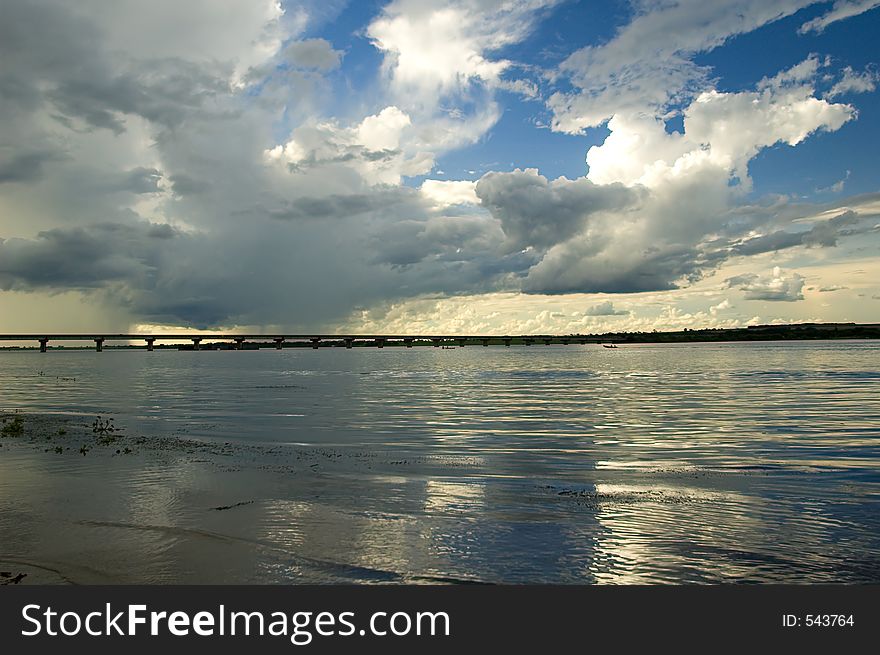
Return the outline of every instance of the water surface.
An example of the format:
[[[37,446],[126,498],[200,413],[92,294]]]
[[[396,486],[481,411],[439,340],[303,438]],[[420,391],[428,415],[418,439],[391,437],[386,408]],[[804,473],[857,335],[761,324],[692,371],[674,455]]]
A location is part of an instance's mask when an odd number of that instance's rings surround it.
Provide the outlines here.
[[[595,346],[566,346],[225,351],[8,352],[0,354],[0,409],[63,417],[77,425],[110,416],[130,435],[196,440],[206,447],[144,448],[127,456],[97,447],[82,456],[74,447],[59,454],[5,440],[0,451],[0,563],[72,582],[333,582],[470,581],[515,583],[880,582],[880,343],[816,342],[634,345],[611,350]]]

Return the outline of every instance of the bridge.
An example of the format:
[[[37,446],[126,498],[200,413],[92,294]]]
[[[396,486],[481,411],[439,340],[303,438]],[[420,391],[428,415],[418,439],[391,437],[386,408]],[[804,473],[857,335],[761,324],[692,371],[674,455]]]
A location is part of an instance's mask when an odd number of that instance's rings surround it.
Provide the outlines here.
[[[529,346],[536,344],[559,344],[566,345],[575,344],[600,343],[602,339],[580,335],[377,335],[352,334],[348,335],[328,334],[44,334],[0,334],[0,341],[34,342],[39,344],[40,352],[47,352],[49,342],[94,341],[96,351],[101,352],[106,341],[143,342],[147,351],[153,351],[156,342],[192,342],[192,350],[199,350],[201,342],[232,342],[237,350],[243,350],[246,343],[274,345],[280,351],[286,343],[293,345],[310,345],[314,350],[322,346],[343,346],[350,349],[356,345],[382,348],[386,345],[400,345],[410,348],[417,342],[425,345],[429,343],[435,347],[477,345],[503,345],[509,347],[514,343]]]

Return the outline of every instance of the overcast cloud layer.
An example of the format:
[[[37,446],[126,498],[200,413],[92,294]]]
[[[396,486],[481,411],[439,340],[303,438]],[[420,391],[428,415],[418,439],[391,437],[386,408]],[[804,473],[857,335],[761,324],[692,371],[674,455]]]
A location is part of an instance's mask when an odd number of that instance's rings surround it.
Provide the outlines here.
[[[571,4],[537,0],[393,1],[368,16],[349,4],[247,0],[225,2],[4,0],[0,30],[0,331],[44,329],[54,306],[59,326],[132,329],[147,325],[207,328],[534,332],[717,326],[788,320],[871,320],[878,312],[880,189],[864,185],[851,195],[848,187],[867,174],[858,160],[814,192],[760,192],[753,168],[766,153],[799,152],[817,171],[825,164],[815,148],[874,122],[878,75],[873,61],[852,63],[822,51],[836,29],[872,19],[877,2],[751,1],[635,2],[627,21],[605,31],[546,41],[546,32]],[[706,57],[739,46],[738,37],[773,28],[810,49],[769,72],[756,66],[749,79],[728,86]],[[582,143],[580,175],[552,176],[530,162],[535,153],[511,134],[509,112],[526,116],[517,125],[525,142]],[[483,165],[500,151],[517,151],[515,163]],[[470,152],[471,174],[443,172]],[[341,36],[331,28],[354,17],[362,21]],[[781,175],[776,187],[799,182]]]

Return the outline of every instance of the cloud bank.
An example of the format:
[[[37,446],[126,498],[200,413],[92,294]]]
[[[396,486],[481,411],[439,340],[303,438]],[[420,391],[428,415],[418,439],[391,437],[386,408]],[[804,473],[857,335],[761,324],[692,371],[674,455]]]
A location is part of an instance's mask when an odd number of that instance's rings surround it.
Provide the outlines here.
[[[340,109],[351,51],[309,32],[309,14],[268,0],[232,2],[221,12],[211,2],[112,3],[7,0],[0,29],[0,172],[0,291],[49,295],[77,291],[140,322],[209,327],[236,325],[315,329],[363,319],[404,303],[510,293],[519,298],[576,294],[641,294],[685,289],[748,257],[835,249],[853,236],[875,234],[878,202],[868,197],[818,204],[787,197],[754,199],[750,166],[768,148],[792,148],[858,120],[853,95],[875,91],[876,69],[841,67],[816,54],[738,90],[722,91],[695,58],[741,35],[793,15],[809,2],[641,3],[632,19],[606,42],[578,48],[542,77],[567,82],[569,89],[540,97],[543,82],[507,54],[530,36],[558,2],[533,0],[461,2],[393,1],[363,25],[362,37],[379,62],[368,99]],[[603,124],[608,132],[586,151],[584,176],[551,178],[532,167],[491,170],[474,180],[439,180],[438,159],[491,137],[511,96],[546,108],[557,132],[576,134]],[[803,301],[805,278],[761,263],[760,272],[729,276],[720,286],[755,301]],[[569,321],[637,319],[610,300],[600,298],[567,313]],[[812,34],[877,3],[838,3],[800,31]],[[717,301],[700,310],[700,320],[713,321],[730,308]],[[539,319],[549,326],[563,320],[549,313]],[[680,128],[669,128],[670,115],[680,117]]]

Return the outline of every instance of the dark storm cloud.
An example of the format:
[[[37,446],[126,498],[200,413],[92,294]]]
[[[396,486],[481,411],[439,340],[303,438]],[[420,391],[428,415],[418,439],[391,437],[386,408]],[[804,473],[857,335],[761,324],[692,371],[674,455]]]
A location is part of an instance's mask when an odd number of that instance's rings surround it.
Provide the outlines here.
[[[803,241],[804,245],[830,248],[836,247],[841,238],[857,234],[863,231],[855,228],[865,217],[860,216],[852,211],[847,211],[842,214],[826,221],[815,225],[812,229],[805,234]]]
[[[0,148],[0,183],[31,182],[41,179],[45,173],[45,166],[49,163],[66,159],[61,152],[50,150],[36,150],[6,153],[4,149]]]
[[[628,293],[671,290],[698,280],[730,256],[723,238],[716,244],[700,243],[708,229],[716,229],[723,222],[720,215],[708,215],[699,196],[713,193],[714,189],[700,178],[693,189],[685,185],[670,198],[668,193],[636,185],[596,184],[585,178],[548,180],[534,171],[516,171],[509,173],[489,173],[476,185],[476,192],[482,203],[500,223],[505,235],[501,250],[508,251],[519,249],[538,259],[521,279],[521,290],[533,294],[603,293]]]
[[[700,279],[706,270],[712,267],[713,263],[699,252],[686,246],[670,244],[627,253],[626,257],[613,258],[601,253],[590,255],[589,238],[575,240],[549,252],[539,264],[532,268],[523,283],[523,290],[528,293],[552,295],[570,293],[633,293],[671,290]]]
[[[277,207],[261,208],[272,218],[282,220],[338,219],[364,214],[379,210],[386,210],[396,205],[407,202],[412,195],[408,192],[390,188],[376,190],[366,193],[334,194],[323,196],[304,196],[283,202]]]
[[[155,193],[160,190],[159,183],[162,178],[162,174],[157,168],[137,167],[124,173],[115,185],[111,187],[114,190],[124,191],[136,194],[144,194]]]
[[[9,0],[0,23],[0,104],[5,116],[0,128],[5,180],[36,180],[64,150],[48,147],[37,153],[32,143],[56,143],[44,135],[56,134],[77,153],[50,182],[44,204],[57,226],[28,239],[9,239],[0,243],[0,288],[28,291],[92,290],[99,299],[128,310],[134,319],[201,326],[231,323],[317,326],[346,317],[352,308],[425,293],[459,293],[495,287],[497,278],[534,263],[534,258],[498,256],[496,249],[503,236],[496,221],[486,216],[440,216],[415,188],[369,185],[352,165],[395,165],[401,151],[347,144],[326,163],[316,153],[291,172],[267,162],[263,153],[278,144],[273,125],[281,116],[308,104],[312,86],[273,89],[271,98],[260,97],[257,86],[242,92],[231,88],[228,64],[163,57],[134,58],[123,52],[110,52],[98,24],[80,16],[78,5]],[[171,191],[148,210],[188,224],[185,234],[165,224],[141,221],[123,194],[150,194]],[[318,70],[330,69],[338,55],[317,42],[287,51],[291,64]],[[142,151],[141,138],[150,144],[146,162],[132,168],[131,156]],[[24,234],[30,215],[10,216]],[[109,141],[109,133],[133,135]],[[327,176],[313,169],[329,164]]]
[[[619,184],[597,185],[585,178],[570,180],[563,178],[551,181],[533,171],[518,170],[508,173],[488,173],[477,183],[475,191],[483,206],[500,222],[506,238],[504,248],[509,251],[532,247],[544,249],[567,240],[580,232],[591,215],[604,210],[621,210],[633,205],[640,195],[637,191]]]
[[[180,124],[190,112],[203,106],[209,97],[225,90],[228,86],[222,77],[213,75],[202,68],[181,60],[170,59],[130,64],[118,73],[110,73],[109,77],[102,77],[103,71],[89,71],[71,79],[59,80],[55,87],[46,93],[46,97],[61,115],[70,119],[79,119],[89,127],[108,129],[118,134],[125,131],[124,115],[138,115],[154,123],[167,127],[174,127]]]
[[[301,160],[287,164],[290,172],[298,172],[331,164],[343,164],[357,161],[372,162],[390,162],[402,154],[399,149],[389,149],[371,150],[361,146],[338,146],[340,153],[332,156],[319,156],[313,151]]]
[[[171,239],[180,236],[181,232],[172,226],[167,224],[151,224],[146,231],[146,235],[151,238],[158,239]]]
[[[623,293],[672,289],[696,280],[731,257],[800,246],[827,247],[870,228],[850,214],[799,229],[794,221],[832,208],[777,200],[765,206],[740,208],[730,199],[727,174],[668,189],[593,183],[586,178],[549,180],[531,170],[486,174],[476,186],[479,208],[468,199],[454,208],[409,186],[371,184],[376,180],[394,180],[441,152],[422,117],[397,110],[407,126],[388,138],[367,139],[374,147],[359,144],[361,127],[381,128],[381,111],[368,123],[323,116],[323,104],[339,87],[321,74],[338,68],[342,54],[322,40],[290,41],[273,57],[257,57],[251,70],[206,56],[192,48],[170,48],[179,35],[158,20],[140,48],[108,45],[134,3],[121,8],[114,23],[93,10],[101,4],[4,0],[0,26],[0,178],[10,209],[3,218],[6,233],[38,235],[0,242],[0,288],[50,292],[82,288],[129,312],[132,319],[209,327],[234,324],[321,327],[343,321],[355,307],[372,307],[429,294],[452,295],[502,290],[542,294],[589,292]],[[738,283],[744,294],[796,296],[797,280],[747,279]],[[620,315],[610,300],[587,310],[587,315]],[[140,220],[139,211],[186,227],[185,232],[163,222]],[[163,11],[176,20],[190,5]],[[287,157],[304,149],[304,156],[288,167]],[[212,33],[199,44],[218,42]],[[291,140],[301,148],[284,150]]]
[[[621,222],[612,225],[600,224],[591,227],[584,233],[551,249],[538,264],[531,269],[523,282],[523,290],[529,293],[554,294],[581,292],[627,293],[671,290],[696,282],[715,270],[731,257],[753,255],[796,247],[835,248],[842,238],[876,231],[870,220],[876,217],[872,214],[860,214],[848,209],[836,217],[814,224],[810,230],[798,232],[776,230],[765,235],[746,239],[733,236],[723,236],[699,242],[703,232],[695,230],[692,235],[696,243],[670,241],[660,224],[650,246],[637,247],[651,232],[637,222],[628,230],[621,228]],[[788,279],[776,282],[782,289],[763,287],[759,281],[745,291],[748,299],[793,301],[801,299],[802,282]],[[813,215],[819,210],[834,210],[834,206],[799,205],[792,210],[782,204],[762,216],[763,222],[775,222],[780,213],[787,214],[786,223],[801,217]],[[721,231],[751,230],[762,223],[754,217],[757,212],[751,211],[751,220],[737,228],[725,224]],[[616,237],[608,236],[617,229],[624,229]],[[631,243],[630,247],[624,247],[627,237]]]
[[[228,89],[228,68],[218,65],[211,67],[176,58],[136,60],[103,52],[101,35],[93,25],[63,5],[38,1],[6,0],[0,22],[0,61],[4,62],[0,76],[0,86],[4,91],[4,104],[24,111],[48,102],[58,120],[71,128],[81,125],[86,129],[107,129],[118,134],[125,131],[124,115],[137,115],[166,127],[178,126],[190,112],[204,106],[207,99]]]
[[[758,237],[752,238],[732,246],[731,250],[738,255],[750,256],[756,254],[781,250],[797,246],[803,244],[803,240],[805,233],[795,233],[782,230],[779,230],[772,233]]]
[[[182,173],[178,173],[170,176],[169,178],[171,182],[174,193],[178,196],[187,196],[196,195],[208,191],[211,187],[210,183]]]
[[[374,235],[370,245],[375,253],[374,262],[396,266],[405,266],[419,263],[430,257],[447,262],[485,260],[497,258],[496,245],[502,236],[497,222],[482,216],[443,216],[421,221],[405,220],[384,226]]]
[[[854,228],[864,219],[851,210],[845,212],[838,216],[815,225],[810,230],[802,232],[791,232],[783,230],[778,230],[766,235],[745,240],[732,246],[731,249],[733,254],[746,256],[781,250],[798,246],[823,247],[827,248],[836,247],[841,238],[853,235],[865,231]]]
[[[83,228],[49,230],[39,233],[35,239],[10,239],[0,242],[0,289],[9,290],[59,289],[85,289],[102,287],[116,283],[147,284],[161,263],[163,242],[181,235],[170,226],[143,222],[133,224],[105,223]]]

